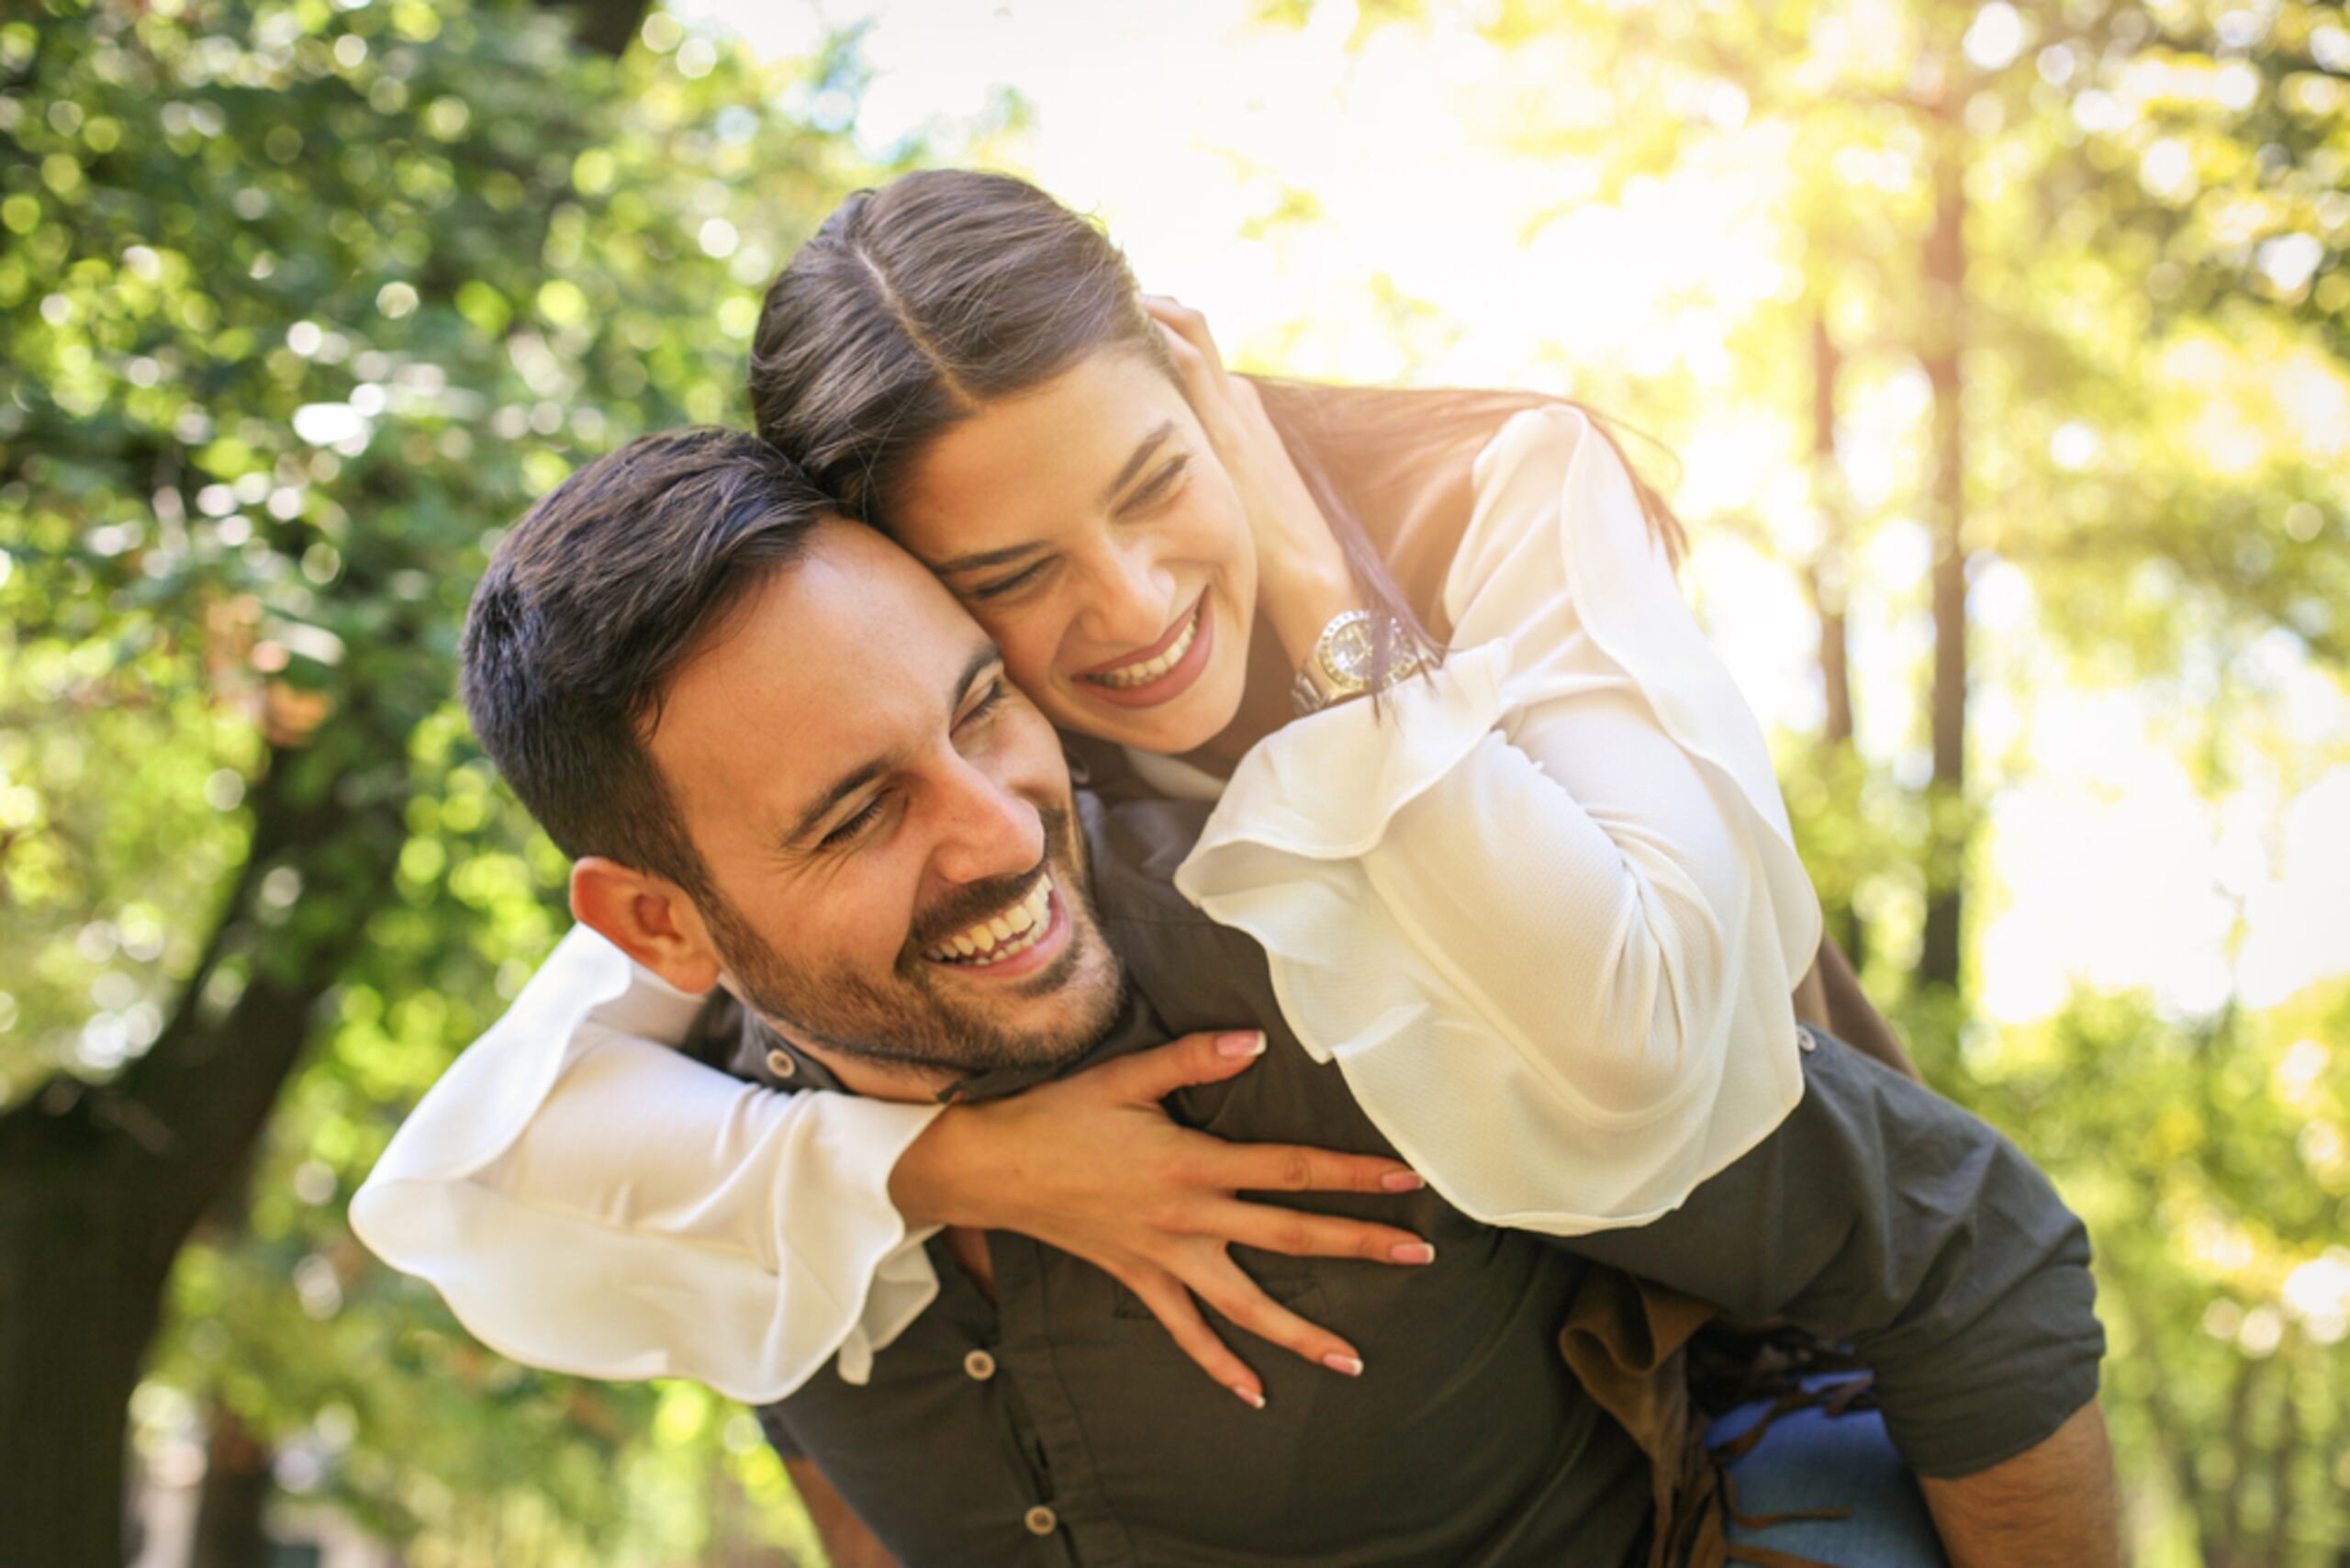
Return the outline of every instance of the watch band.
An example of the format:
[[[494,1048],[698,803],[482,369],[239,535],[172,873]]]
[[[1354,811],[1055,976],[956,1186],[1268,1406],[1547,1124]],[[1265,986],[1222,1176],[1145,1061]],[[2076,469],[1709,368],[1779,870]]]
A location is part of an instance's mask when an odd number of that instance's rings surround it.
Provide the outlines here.
[[[1400,621],[1389,620],[1392,661],[1382,678],[1374,679],[1371,666],[1375,648],[1373,614],[1369,610],[1354,609],[1340,613],[1326,625],[1297,673],[1292,687],[1292,706],[1301,716],[1317,711],[1334,703],[1389,686],[1421,668],[1424,662]]]

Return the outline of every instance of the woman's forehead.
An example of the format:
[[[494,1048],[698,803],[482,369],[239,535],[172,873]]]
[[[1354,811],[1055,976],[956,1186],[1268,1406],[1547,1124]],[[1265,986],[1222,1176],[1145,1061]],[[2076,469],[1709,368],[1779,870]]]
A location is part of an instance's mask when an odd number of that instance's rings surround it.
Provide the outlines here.
[[[1099,515],[1130,475],[1136,454],[1189,422],[1179,389],[1146,359],[1128,351],[1093,354],[1028,392],[992,401],[933,438],[912,465],[890,513],[891,529],[924,561],[937,563],[976,550],[1043,537],[1071,521]]]

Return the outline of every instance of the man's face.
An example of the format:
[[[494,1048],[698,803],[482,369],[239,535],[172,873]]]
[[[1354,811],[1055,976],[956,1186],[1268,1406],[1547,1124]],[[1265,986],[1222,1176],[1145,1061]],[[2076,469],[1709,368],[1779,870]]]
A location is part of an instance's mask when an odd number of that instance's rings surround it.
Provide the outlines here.
[[[917,561],[868,528],[836,520],[821,524],[803,560],[757,584],[668,682],[649,745],[715,885],[695,906],[735,991],[790,1037],[848,1054],[958,1071],[1067,1060],[1080,1053],[1107,1025],[1117,1003],[1120,972],[1090,909],[1083,846],[1059,745],[1047,721],[1008,680],[991,641]]]

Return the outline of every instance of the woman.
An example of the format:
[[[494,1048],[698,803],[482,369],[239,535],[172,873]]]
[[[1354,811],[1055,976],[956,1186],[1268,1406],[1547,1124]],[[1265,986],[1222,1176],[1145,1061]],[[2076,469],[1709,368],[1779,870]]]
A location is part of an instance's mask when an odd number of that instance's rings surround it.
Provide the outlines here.
[[[1001,644],[1011,674],[1066,731],[1122,748],[1153,788],[1221,801],[1177,881],[1187,897],[1266,946],[1290,1022],[1419,1172],[1465,1213],[1568,1235],[1654,1217],[1772,1130],[1801,1091],[1793,993],[1820,942],[1819,910],[1794,850],[1761,734],[1674,590],[1677,529],[1583,410],[1505,395],[1346,393],[1231,379],[1195,314],[1139,297],[1121,258],[1098,231],[1030,186],[1001,176],[935,172],[850,199],[771,288],[754,357],[758,424],[852,514],[887,531],[934,569]],[[1155,1106],[1092,1099],[1075,1078],[986,1107],[886,1107],[819,1093],[763,1103],[755,1128],[732,1085],[647,1039],[679,1037],[694,1005],[576,932],[532,991],[568,1001],[568,1014],[525,1002],[437,1089],[352,1211],[379,1252],[436,1281],[478,1334],[529,1361],[603,1375],[691,1374],[747,1400],[779,1398],[834,1354],[852,1379],[935,1287],[911,1226],[1016,1228],[1099,1263],[1134,1289],[1210,1374],[1251,1404],[1262,1387],[1201,1318],[1192,1291],[1238,1324],[1338,1371],[1360,1370],[1346,1342],[1273,1306],[1228,1258],[1225,1244],[1281,1245],[1229,1217],[1236,1180],[1203,1154],[1187,1183],[1099,1159],[1158,1118]],[[498,1238],[559,1234],[566,1287],[593,1320],[549,1326],[546,1297],[500,1275]],[[886,834],[890,802],[879,797],[840,831]],[[565,1075],[590,1047],[604,1050],[593,1095]],[[641,1147],[614,1158],[621,1107]]]

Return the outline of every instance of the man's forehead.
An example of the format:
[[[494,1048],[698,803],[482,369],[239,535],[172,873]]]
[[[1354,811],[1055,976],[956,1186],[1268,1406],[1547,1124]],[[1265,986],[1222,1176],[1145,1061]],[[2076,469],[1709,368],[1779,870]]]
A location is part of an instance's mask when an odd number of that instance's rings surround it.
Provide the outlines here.
[[[762,818],[796,811],[849,770],[922,738],[946,711],[957,681],[990,641],[968,613],[912,555],[871,528],[841,519],[819,525],[803,557],[752,587],[723,625],[671,678],[650,744],[656,759],[682,797],[727,802]]]

